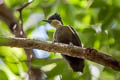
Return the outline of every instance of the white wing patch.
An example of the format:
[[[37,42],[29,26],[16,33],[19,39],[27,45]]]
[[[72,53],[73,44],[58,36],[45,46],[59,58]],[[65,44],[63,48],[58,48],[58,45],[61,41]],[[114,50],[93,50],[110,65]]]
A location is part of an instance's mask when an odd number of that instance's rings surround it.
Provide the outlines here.
[[[67,27],[70,29],[70,32],[71,30],[74,35],[75,33],[71,28],[70,26]]]

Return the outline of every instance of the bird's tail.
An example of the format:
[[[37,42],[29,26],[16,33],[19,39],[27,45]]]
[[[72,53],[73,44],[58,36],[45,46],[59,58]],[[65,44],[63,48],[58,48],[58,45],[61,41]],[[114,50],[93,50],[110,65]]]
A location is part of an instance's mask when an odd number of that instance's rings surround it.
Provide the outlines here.
[[[68,63],[74,72],[83,72],[84,66],[84,59],[73,57],[65,55],[62,55]]]

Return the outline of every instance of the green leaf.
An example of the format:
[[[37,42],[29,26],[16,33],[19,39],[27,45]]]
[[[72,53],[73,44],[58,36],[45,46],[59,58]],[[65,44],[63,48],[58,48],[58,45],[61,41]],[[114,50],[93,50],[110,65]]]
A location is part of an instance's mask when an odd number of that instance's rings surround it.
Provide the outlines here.
[[[3,70],[0,70],[0,80],[8,80],[8,76],[6,74]]]
[[[5,43],[9,43],[9,40],[5,38],[3,37],[5,36],[1,37],[0,35],[0,44]]]

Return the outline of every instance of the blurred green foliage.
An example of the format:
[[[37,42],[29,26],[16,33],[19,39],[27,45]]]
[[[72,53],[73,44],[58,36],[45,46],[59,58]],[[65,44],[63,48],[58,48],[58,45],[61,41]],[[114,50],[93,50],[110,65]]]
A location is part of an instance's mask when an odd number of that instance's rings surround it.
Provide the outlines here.
[[[27,34],[28,38],[32,38],[30,37],[32,33],[37,27],[44,26],[46,27],[44,22],[40,19],[36,21],[37,18],[33,19],[29,16],[34,13],[44,14],[46,19],[47,18],[51,15],[57,12],[58,13],[60,14],[64,23],[64,25],[70,25],[77,31],[80,38],[84,46],[85,47],[89,47],[94,48],[105,53],[114,57],[120,59],[120,35],[119,37],[120,31],[120,0],[34,0],[34,2],[24,9],[23,14],[23,18],[25,31]],[[47,76],[46,80],[56,80],[60,77],[60,80],[108,80],[120,80],[120,72],[115,71],[106,67],[100,65],[86,60],[86,65],[83,74],[79,73],[73,72],[72,71],[66,63],[59,55],[53,54],[51,52],[49,59],[39,59],[33,60],[33,66],[39,67],[40,68],[44,71]],[[13,80],[18,79],[23,80],[25,76],[21,76],[24,72],[28,72],[27,71],[26,57],[25,53],[22,49],[6,47],[0,47],[0,66],[1,64],[0,68],[0,80]],[[18,20],[19,18],[19,14],[15,9],[19,7],[25,3],[29,1],[27,0],[4,0],[5,3],[10,9],[14,11],[14,15],[15,15]],[[7,36],[13,36],[6,24],[2,21],[0,21],[0,35]],[[50,29],[46,31],[49,37],[47,40],[52,40],[52,36],[55,31],[55,29]],[[31,19],[32,23],[27,19]],[[27,25],[27,21],[29,24],[31,25]],[[1,43],[4,40],[0,40]]]

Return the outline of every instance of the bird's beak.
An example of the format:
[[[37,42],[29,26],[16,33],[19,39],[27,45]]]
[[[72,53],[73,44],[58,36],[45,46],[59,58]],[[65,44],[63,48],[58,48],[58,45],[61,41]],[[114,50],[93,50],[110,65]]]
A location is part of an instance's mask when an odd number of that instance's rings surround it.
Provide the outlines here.
[[[50,23],[52,21],[50,20],[44,20],[42,21]]]

